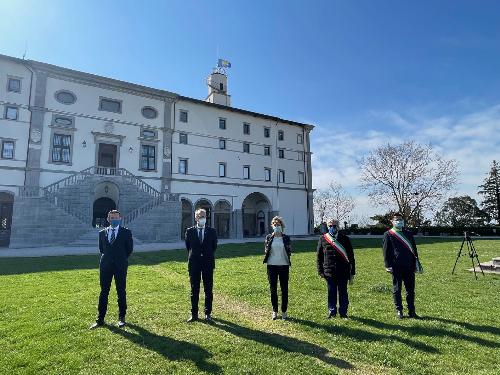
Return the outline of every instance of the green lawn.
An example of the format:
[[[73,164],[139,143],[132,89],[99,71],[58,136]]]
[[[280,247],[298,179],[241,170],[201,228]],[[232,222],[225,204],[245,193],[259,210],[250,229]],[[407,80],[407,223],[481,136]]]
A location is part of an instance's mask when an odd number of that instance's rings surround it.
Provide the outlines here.
[[[263,245],[259,244],[227,245],[219,247],[214,290],[214,324],[184,323],[189,314],[189,289],[185,251],[167,251],[132,255],[128,278],[128,328],[119,330],[112,325],[116,322],[116,292],[112,291],[106,327],[92,331],[87,329],[95,318],[98,293],[98,255],[17,259],[0,258],[0,374],[182,374],[199,372],[241,374],[334,374],[338,373],[377,374],[500,374],[500,277],[492,274],[477,279],[466,270],[470,265],[470,258],[461,257],[455,275],[450,275],[459,243],[430,239],[420,240],[419,251],[426,273],[417,276],[416,307],[423,320],[396,320],[392,301],[390,276],[384,271],[379,240],[354,240],[358,276],[350,289],[350,320],[326,320],[326,286],[316,273],[314,241],[295,241],[291,272],[289,321],[272,321],[265,268],[262,262]],[[500,240],[474,241],[482,262],[500,255]]]

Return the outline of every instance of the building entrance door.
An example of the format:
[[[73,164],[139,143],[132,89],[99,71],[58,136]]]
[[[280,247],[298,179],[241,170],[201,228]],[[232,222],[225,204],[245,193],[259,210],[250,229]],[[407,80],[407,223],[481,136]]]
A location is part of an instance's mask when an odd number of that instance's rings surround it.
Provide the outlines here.
[[[100,167],[113,168],[117,168],[117,145],[113,144],[100,143],[98,150],[98,166]]]
[[[0,247],[8,247],[10,242],[11,228],[13,209],[13,195],[6,193],[0,193]]]

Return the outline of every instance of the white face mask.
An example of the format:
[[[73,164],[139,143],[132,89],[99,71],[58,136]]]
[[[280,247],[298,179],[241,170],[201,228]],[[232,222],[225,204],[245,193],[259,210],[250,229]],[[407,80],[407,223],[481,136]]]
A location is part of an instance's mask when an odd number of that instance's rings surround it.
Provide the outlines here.
[[[198,221],[199,226],[203,227],[206,223],[206,218],[202,217],[203,218],[199,218]]]
[[[282,227],[278,225],[273,227],[274,233],[278,234],[281,233],[282,233]]]

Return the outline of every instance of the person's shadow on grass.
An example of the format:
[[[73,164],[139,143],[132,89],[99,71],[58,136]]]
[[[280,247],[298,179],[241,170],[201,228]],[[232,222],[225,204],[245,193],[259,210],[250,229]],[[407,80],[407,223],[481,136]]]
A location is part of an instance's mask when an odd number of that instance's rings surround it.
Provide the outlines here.
[[[107,326],[113,333],[118,334],[141,347],[154,351],[171,361],[181,361],[186,360],[194,362],[198,369],[210,373],[221,373],[222,369],[217,364],[208,362],[208,359],[212,357],[212,354],[202,347],[198,345],[185,341],[178,340],[165,336],[161,336],[151,332],[137,325],[128,323],[125,330],[114,326]]]
[[[339,358],[335,358],[328,355],[328,350],[320,346],[295,338],[253,329],[239,325],[235,323],[219,319],[214,319],[212,326],[247,340],[251,340],[261,344],[273,347],[287,352],[298,353],[316,358],[328,364],[344,369],[352,369],[353,365],[346,361]]]
[[[373,342],[385,340],[389,340],[396,341],[420,351],[431,353],[438,353],[439,351],[433,346],[420,342],[401,337],[398,335],[390,332],[386,335],[346,326],[335,326],[328,324],[322,324],[317,322],[296,318],[290,318],[289,320],[314,329],[319,329],[331,334],[350,338],[357,341],[368,341]],[[350,319],[359,321],[361,319],[351,317]]]
[[[392,331],[400,330],[408,333],[412,335],[435,337],[447,337],[458,340],[462,340],[492,348],[500,348],[500,343],[481,338],[464,334],[448,329],[433,327],[428,327],[420,325],[408,326],[392,324],[379,321],[369,318],[355,317],[354,320],[364,324],[370,326],[383,330],[394,330]],[[430,321],[434,320],[446,323],[456,323],[460,324],[459,322],[449,321],[445,319],[437,318],[425,317],[418,321]]]

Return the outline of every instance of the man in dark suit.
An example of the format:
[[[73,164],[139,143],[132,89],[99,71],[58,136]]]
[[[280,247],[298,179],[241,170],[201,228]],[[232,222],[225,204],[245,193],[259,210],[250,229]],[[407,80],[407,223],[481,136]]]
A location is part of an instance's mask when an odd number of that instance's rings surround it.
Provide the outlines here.
[[[109,294],[112,280],[114,276],[118,299],[119,315],[118,327],[126,326],[125,319],[127,306],[126,299],[126,280],[128,265],[128,259],[133,251],[133,243],[132,234],[130,230],[124,227],[120,226],[121,221],[120,212],[116,210],[112,210],[108,214],[107,220],[111,225],[99,232],[99,249],[101,254],[99,272],[100,270],[100,285],[101,289],[99,299],[97,321],[90,327],[93,329],[104,325],[104,319],[106,314]]]
[[[339,304],[338,308],[340,317],[346,319],[349,304],[347,287],[348,281],[353,281],[355,274],[355,259],[352,245],[349,237],[339,230],[338,220],[330,220],[328,223],[328,231],[320,236],[317,247],[317,268],[319,276],[326,280],[328,293],[328,313],[327,318],[335,317],[337,313],[337,291]]]
[[[403,216],[399,213],[395,213],[392,218],[393,227],[384,234],[383,243],[383,254],[386,271],[392,274],[393,286],[393,297],[396,310],[396,315],[398,319],[404,318],[401,293],[402,283],[404,283],[406,291],[406,298],[409,315],[410,318],[419,318],[415,311],[415,281],[416,261],[418,257],[417,249],[413,235],[411,231],[404,229],[404,223]]]
[[[217,235],[215,229],[206,226],[206,211],[203,209],[197,209],[195,215],[196,225],[187,229],[185,235],[185,242],[188,253],[188,269],[191,287],[191,316],[187,322],[192,322],[198,320],[198,307],[200,287],[200,280],[203,279],[203,284],[205,295],[205,320],[211,322],[211,318],[213,295],[213,271],[215,267],[215,253],[217,246]]]

